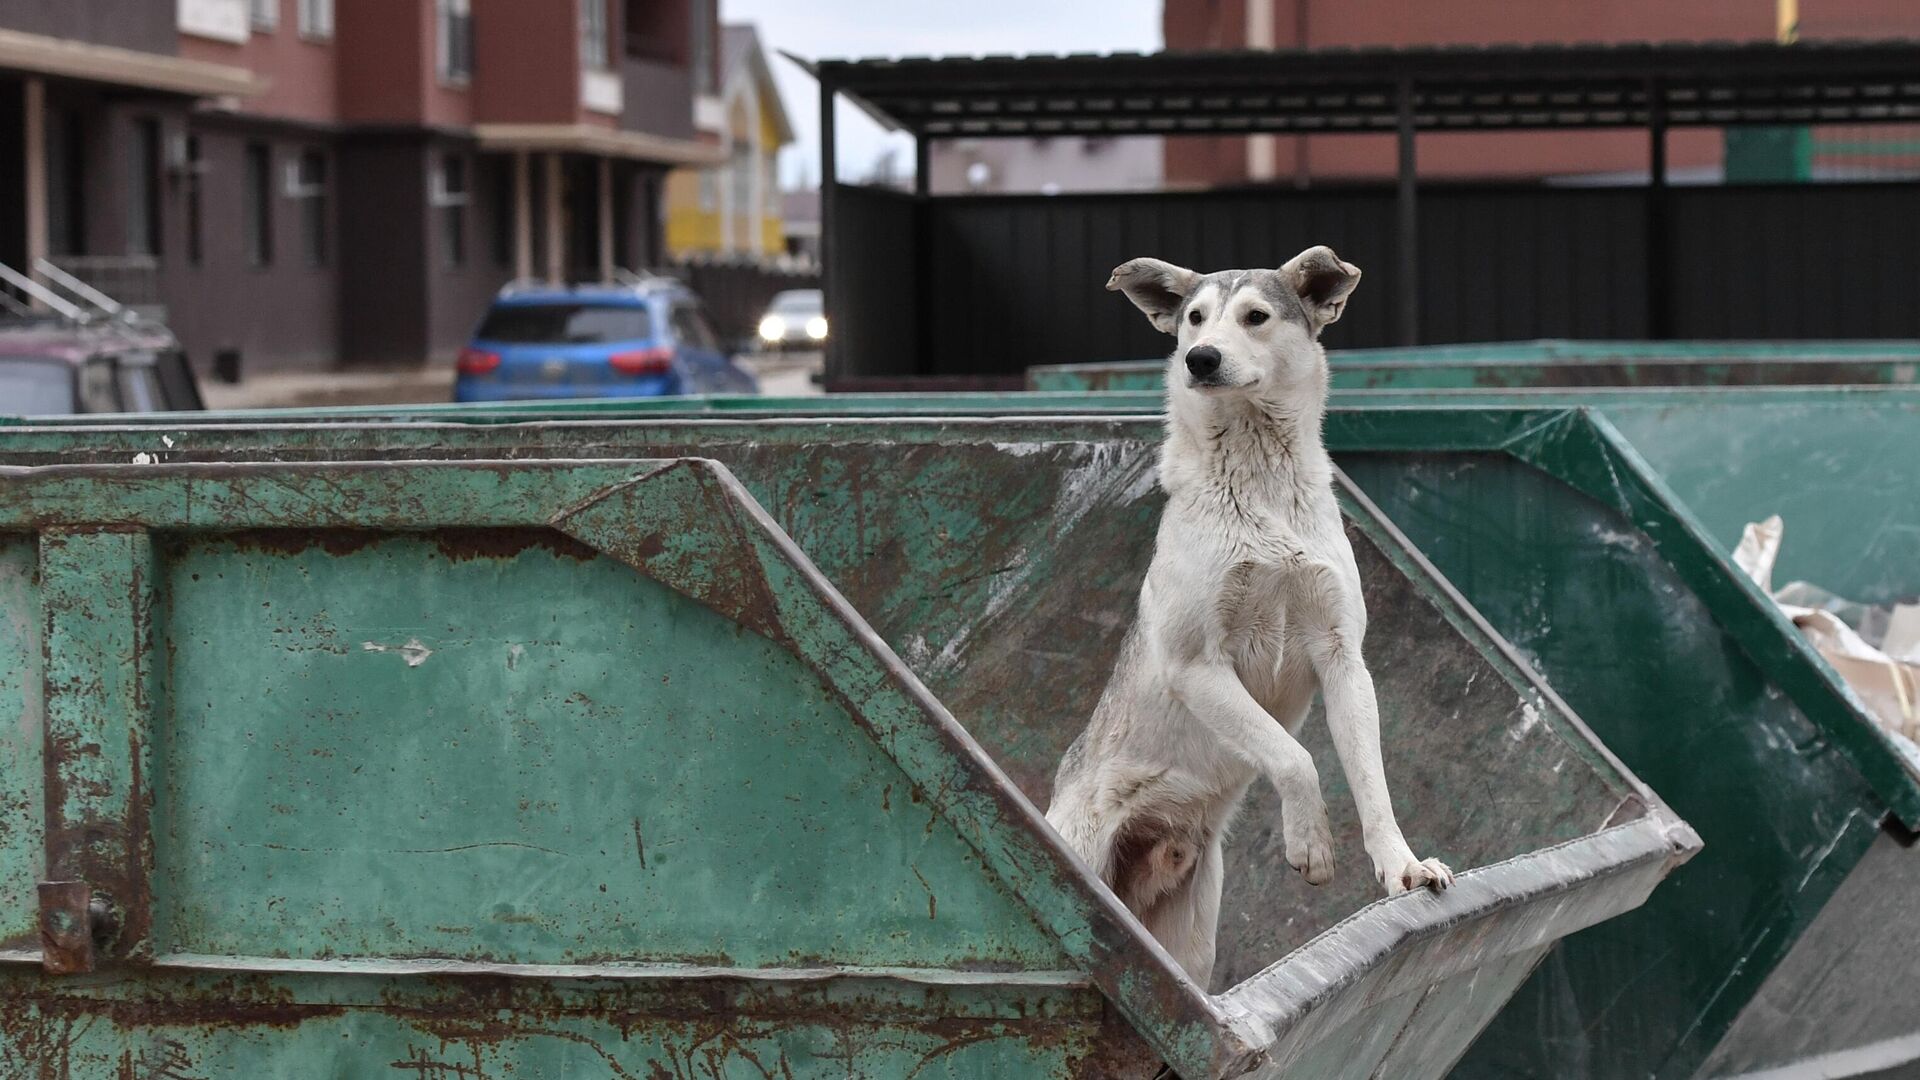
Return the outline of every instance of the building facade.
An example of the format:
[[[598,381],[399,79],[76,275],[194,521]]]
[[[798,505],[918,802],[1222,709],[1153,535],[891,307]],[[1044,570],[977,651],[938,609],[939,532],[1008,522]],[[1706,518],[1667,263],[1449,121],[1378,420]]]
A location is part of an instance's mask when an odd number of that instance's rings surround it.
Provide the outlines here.
[[[702,168],[678,168],[667,180],[667,249],[676,257],[716,254],[762,259],[783,254],[786,246],[777,169],[778,152],[794,141],[794,131],[755,27],[729,24],[721,30],[721,63],[718,83],[695,99],[701,138],[719,154],[720,164]]]
[[[713,157],[693,135],[694,72],[717,64],[712,0],[38,0],[0,6],[0,163],[20,162],[0,184],[0,261],[20,267],[42,257],[124,299],[158,306],[202,370],[217,352],[239,351],[246,370],[419,363],[452,355],[500,285],[514,277],[597,278],[658,259],[661,188],[668,168]]]
[[[1609,0],[1603,3],[1518,3],[1490,0],[1163,0],[1163,34],[1168,50],[1478,45],[1492,44],[1807,40],[1920,36],[1920,5],[1908,0],[1755,0],[1741,3],[1674,3],[1669,0]],[[1390,179],[1397,173],[1395,136],[1387,135],[1271,135],[1167,138],[1164,149],[1166,184],[1173,188]],[[1632,131],[1422,134],[1418,142],[1418,169],[1423,178],[1532,181],[1559,178],[1603,183],[1644,181],[1650,152],[1644,134]],[[1884,127],[1803,131],[1801,178],[1920,175],[1914,129]],[[1719,130],[1673,130],[1668,137],[1668,176],[1675,182],[1714,182],[1740,170],[1742,152],[1767,152],[1769,134],[1736,129],[1729,138]]]

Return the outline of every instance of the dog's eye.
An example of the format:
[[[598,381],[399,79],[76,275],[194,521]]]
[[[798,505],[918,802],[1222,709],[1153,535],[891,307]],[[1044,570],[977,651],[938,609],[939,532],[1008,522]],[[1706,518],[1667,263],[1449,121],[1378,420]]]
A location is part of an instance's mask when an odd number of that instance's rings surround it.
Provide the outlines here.
[[[1190,324],[1197,326],[1202,323],[1204,317],[1201,311],[1196,309],[1190,311],[1188,320]]]
[[[1250,326],[1259,326],[1268,320],[1269,316],[1264,310],[1254,309],[1247,312],[1244,318],[1245,323]]]

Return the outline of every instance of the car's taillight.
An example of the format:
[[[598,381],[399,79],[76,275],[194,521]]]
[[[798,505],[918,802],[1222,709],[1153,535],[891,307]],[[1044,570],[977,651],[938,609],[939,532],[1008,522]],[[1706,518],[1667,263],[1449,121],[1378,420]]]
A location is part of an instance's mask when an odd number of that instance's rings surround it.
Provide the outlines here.
[[[457,359],[457,369],[460,374],[473,375],[481,375],[491,373],[501,365],[502,359],[500,354],[476,349],[469,347],[461,349]]]
[[[629,375],[651,375],[664,374],[670,371],[673,353],[669,347],[661,346],[639,350],[616,353],[609,357],[608,362],[615,371]]]

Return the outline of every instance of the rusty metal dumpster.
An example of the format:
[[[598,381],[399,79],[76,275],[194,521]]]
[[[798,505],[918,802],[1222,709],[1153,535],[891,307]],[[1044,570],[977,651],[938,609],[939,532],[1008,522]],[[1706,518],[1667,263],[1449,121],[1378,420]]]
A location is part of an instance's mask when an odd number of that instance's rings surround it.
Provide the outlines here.
[[[1707,850],[1639,912],[1563,942],[1474,1054],[1502,1050],[1494,1075],[1690,1075],[1759,995],[1768,971],[1802,939],[1813,942],[1816,917],[1889,860],[1863,857],[1884,817],[1915,821],[1913,763],[1877,735],[1819,662],[1636,456],[1586,413],[1556,409],[1336,409],[1327,430],[1338,459],[1469,589],[1469,595],[1631,763],[1677,793],[1689,818],[1710,821]],[[1061,484],[1062,463],[1077,465],[1074,502],[1094,515],[1110,484],[1141,485],[1159,434],[1154,418],[914,418],[895,419],[672,419],[344,427],[308,421],[279,427],[23,431],[0,436],[0,459],[28,462],[66,457],[114,462],[148,450],[180,459],[645,454],[698,452],[724,458],[1003,763],[1020,758],[999,746],[1022,738],[1003,689],[972,681],[947,646],[994,604],[998,584],[1053,573],[1059,551],[1049,513]],[[1007,655],[1008,664],[1057,662],[1059,631],[1095,613],[1117,627],[1129,593],[1078,588],[1054,610],[1001,623],[1046,631]],[[1144,560],[1144,552],[1093,548],[1088,557]],[[1016,777],[1040,795],[1043,765]],[[1010,488],[1008,454],[1021,462]]]
[[[170,463],[0,468],[0,952],[0,1077],[367,1076],[1134,1077],[1439,1075],[1557,938],[1633,907],[1697,844],[1689,829],[1607,754],[1356,493],[1345,500],[1368,582],[1395,793],[1419,843],[1473,869],[1448,893],[1374,902],[1364,870],[1316,893],[1285,874],[1270,799],[1251,810],[1233,848],[1219,987],[1192,986],[1045,827],[1031,802],[1112,664],[1156,511],[1146,445],[973,445],[954,456],[889,443],[721,447],[755,478],[758,500],[712,462],[583,446],[551,460],[486,460],[498,447],[442,445],[445,461],[243,462],[245,447],[179,431]],[[760,505],[796,525],[854,603],[825,579]],[[399,427],[361,429],[368,455],[392,457]],[[1350,809],[1332,783],[1344,854],[1358,851]],[[865,605],[923,682],[855,609]]]
[[[1329,351],[1334,389],[1416,389],[1581,386],[1641,386],[1842,385],[1913,384],[1920,369],[1920,341],[1759,341],[1753,342],[1544,340]],[[1162,386],[1163,358],[1029,367],[1028,389],[1053,392],[1155,390]]]

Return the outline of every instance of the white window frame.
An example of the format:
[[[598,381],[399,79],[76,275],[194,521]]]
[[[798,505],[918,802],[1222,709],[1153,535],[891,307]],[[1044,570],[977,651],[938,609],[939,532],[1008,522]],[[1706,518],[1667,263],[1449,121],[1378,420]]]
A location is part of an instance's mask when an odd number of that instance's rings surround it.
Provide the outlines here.
[[[279,0],[248,0],[248,23],[250,28],[255,31],[271,33],[279,27]]]
[[[302,37],[317,40],[330,40],[334,33],[334,0],[298,0],[298,11],[299,33]]]
[[[580,0],[580,39],[581,63],[584,70],[595,71],[609,71],[611,64],[611,49],[609,13],[606,0]]]
[[[452,86],[465,86],[471,81],[473,64],[473,42],[471,4],[470,0],[435,0],[436,69],[440,83]],[[464,68],[454,71],[453,29],[457,19],[465,28]]]

